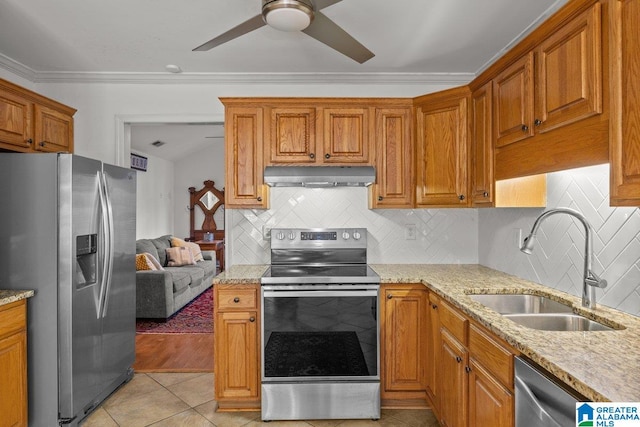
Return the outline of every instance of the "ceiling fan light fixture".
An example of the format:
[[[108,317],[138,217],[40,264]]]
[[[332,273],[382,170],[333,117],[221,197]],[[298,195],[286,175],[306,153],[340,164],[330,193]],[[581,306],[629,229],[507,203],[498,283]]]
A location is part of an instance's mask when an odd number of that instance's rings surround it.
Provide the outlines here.
[[[269,26],[282,31],[301,31],[308,27],[313,19],[313,7],[301,1],[297,0],[274,0],[264,3],[262,11],[263,19]]]

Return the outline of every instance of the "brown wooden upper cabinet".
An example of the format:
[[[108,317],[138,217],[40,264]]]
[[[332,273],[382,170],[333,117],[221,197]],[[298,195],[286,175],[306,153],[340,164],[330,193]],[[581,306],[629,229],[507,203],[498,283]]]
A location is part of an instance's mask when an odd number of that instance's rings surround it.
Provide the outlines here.
[[[596,3],[541,42],[534,50],[529,52],[498,74],[493,80],[495,143],[496,147],[502,147],[589,117],[602,113],[601,21],[601,5]]]
[[[375,108],[375,131],[373,136],[375,151],[376,183],[371,187],[369,204],[371,208],[413,208],[414,190],[412,123],[412,111],[411,106],[403,107]]]
[[[468,123],[469,88],[465,86],[416,98],[416,196],[416,207],[468,207],[468,186],[467,161],[469,136]]]
[[[226,168],[225,207],[252,208],[268,208],[268,190],[263,182],[263,111],[261,107],[241,106],[226,106],[225,113],[225,146]]]
[[[471,147],[470,156],[471,194],[471,202],[473,207],[492,206],[494,202],[493,145],[492,132],[492,83],[490,81],[472,93],[471,100]]]
[[[41,151],[50,152],[73,152],[73,139],[74,135],[73,118],[76,110],[4,80],[0,79],[0,149],[19,152],[37,152]]]
[[[612,1],[610,12],[616,30],[614,42],[615,50],[614,58],[618,61],[612,61],[611,76],[614,105],[620,107],[620,111],[612,109],[612,123],[610,129],[610,152],[611,174],[610,179],[611,193],[611,204],[615,206],[640,206],[640,2],[628,0]]]
[[[307,164],[312,165],[337,163],[346,165],[367,164],[371,163],[369,140],[370,136],[370,107],[363,105],[354,105],[324,106],[316,100],[310,100],[306,106],[296,105],[274,105],[265,107],[269,120],[266,124],[269,143],[269,152],[266,164]]]

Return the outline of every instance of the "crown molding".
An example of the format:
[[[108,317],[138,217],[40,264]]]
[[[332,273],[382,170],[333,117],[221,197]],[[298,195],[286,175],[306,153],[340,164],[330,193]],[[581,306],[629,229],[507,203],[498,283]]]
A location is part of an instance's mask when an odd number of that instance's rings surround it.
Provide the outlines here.
[[[468,83],[475,77],[475,73],[189,73],[173,74],[169,73],[107,72],[41,72],[35,71],[7,57],[0,54],[0,66],[35,83],[109,83],[132,84],[278,84],[286,85],[291,84],[378,84],[383,85],[424,84],[459,85]]]

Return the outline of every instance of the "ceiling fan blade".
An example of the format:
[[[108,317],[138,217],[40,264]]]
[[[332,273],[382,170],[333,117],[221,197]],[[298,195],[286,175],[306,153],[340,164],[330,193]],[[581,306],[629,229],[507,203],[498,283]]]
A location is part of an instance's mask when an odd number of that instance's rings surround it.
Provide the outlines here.
[[[349,57],[361,64],[375,56],[372,52],[356,40],[334,22],[322,13],[316,10],[313,22],[303,32],[328,46]]]
[[[343,0],[316,0],[314,1],[315,7],[315,11],[318,11],[322,9],[332,5],[338,3]]]
[[[195,48],[193,51],[207,51],[213,48],[259,28],[265,25],[262,15],[257,15],[252,18],[240,24],[226,32]]]

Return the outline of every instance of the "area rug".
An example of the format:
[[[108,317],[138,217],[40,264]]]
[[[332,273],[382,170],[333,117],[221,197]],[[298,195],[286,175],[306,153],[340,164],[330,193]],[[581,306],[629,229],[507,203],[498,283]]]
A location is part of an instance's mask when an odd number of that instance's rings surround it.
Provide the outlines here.
[[[209,288],[180,310],[165,321],[160,321],[149,319],[136,319],[136,333],[169,334],[184,334],[213,333],[213,288]]]
[[[369,374],[364,357],[356,332],[352,331],[340,331],[338,332],[273,332],[270,337],[265,350],[265,376],[270,377],[317,376],[365,376]]]

